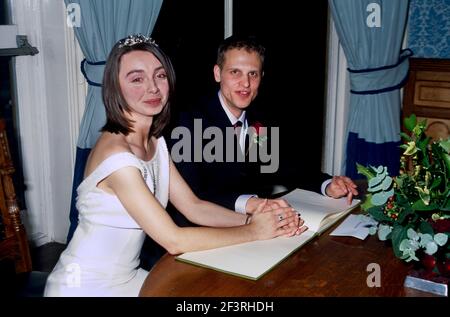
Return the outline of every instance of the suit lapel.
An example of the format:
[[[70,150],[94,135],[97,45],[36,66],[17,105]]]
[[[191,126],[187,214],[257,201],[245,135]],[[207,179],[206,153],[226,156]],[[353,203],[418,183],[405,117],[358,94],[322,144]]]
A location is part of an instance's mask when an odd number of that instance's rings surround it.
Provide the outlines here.
[[[222,129],[224,129],[227,127],[232,127],[232,125],[227,115],[223,109],[219,99],[218,95],[217,93],[206,106],[205,112],[206,116],[205,120],[208,120],[208,126],[216,126]]]
[[[204,109],[206,115],[205,118],[206,122],[206,126],[214,126],[219,128],[222,130],[224,138],[226,137],[226,128],[231,128],[233,127],[230,120],[227,115],[222,106],[219,99],[218,94],[215,95],[206,106],[208,108]],[[240,146],[237,147],[240,151],[241,155],[243,154]],[[235,142],[240,143],[236,135]]]
[[[248,132],[248,136],[246,139],[246,153],[247,157],[250,149],[250,148],[254,146],[255,144],[251,138],[252,136],[252,130],[251,130],[255,120],[253,113],[251,111],[247,111]]]

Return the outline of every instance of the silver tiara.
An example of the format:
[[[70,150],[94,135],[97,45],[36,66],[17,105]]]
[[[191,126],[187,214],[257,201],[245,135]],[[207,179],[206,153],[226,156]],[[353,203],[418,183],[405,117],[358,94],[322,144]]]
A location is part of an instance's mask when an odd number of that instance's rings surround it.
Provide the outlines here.
[[[137,44],[144,43],[152,44],[153,45],[158,46],[155,41],[150,37],[145,36],[141,34],[138,34],[134,35],[130,35],[124,39],[120,40],[119,43],[119,48],[126,47],[124,46],[131,47]]]

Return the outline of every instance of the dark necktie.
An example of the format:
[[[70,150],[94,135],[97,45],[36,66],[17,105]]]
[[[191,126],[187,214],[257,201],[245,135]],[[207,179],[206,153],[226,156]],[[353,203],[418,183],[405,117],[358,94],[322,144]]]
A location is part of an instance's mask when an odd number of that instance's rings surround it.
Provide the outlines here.
[[[240,141],[241,131],[243,125],[242,121],[238,120],[235,124],[233,124],[234,129],[236,137],[237,137],[237,141],[239,145],[239,149],[240,147],[242,151],[242,149],[240,145]],[[245,149],[244,152],[245,154]]]
[[[242,127],[243,123],[239,120],[234,124],[233,125],[233,126],[235,130],[239,127]]]

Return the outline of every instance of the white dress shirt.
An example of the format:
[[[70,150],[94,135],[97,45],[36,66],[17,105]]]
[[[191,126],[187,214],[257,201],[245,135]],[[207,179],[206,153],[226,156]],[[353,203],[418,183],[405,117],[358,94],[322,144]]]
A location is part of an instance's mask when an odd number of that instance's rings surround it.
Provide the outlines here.
[[[220,92],[219,93],[219,98],[221,105],[230,121],[233,126],[239,121],[242,122],[242,126],[240,130],[239,141],[240,146],[243,153],[244,153],[245,149],[245,139],[248,128],[248,123],[246,117],[246,113],[245,109],[241,114],[239,118],[236,118],[227,107],[224,102],[223,98]]]

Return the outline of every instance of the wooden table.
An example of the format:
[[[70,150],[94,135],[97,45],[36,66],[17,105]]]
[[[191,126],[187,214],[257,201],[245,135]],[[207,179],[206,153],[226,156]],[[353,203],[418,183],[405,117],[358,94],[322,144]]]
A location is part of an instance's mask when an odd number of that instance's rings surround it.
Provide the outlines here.
[[[187,297],[195,297],[199,296],[210,297],[253,297],[257,296],[268,297],[277,296],[281,297],[302,296],[432,296],[427,293],[403,287],[404,278],[412,266],[394,257],[392,248],[379,240],[376,236],[370,236],[363,241],[350,237],[335,237],[328,235],[337,226],[335,225],[319,237],[315,238],[294,253],[257,281],[253,281],[208,269],[176,261],[174,256],[167,254],[161,258],[150,272],[141,289],[140,296]],[[377,282],[373,275],[374,269],[368,266],[372,263],[378,264],[380,269],[380,287],[368,287],[367,280]]]

